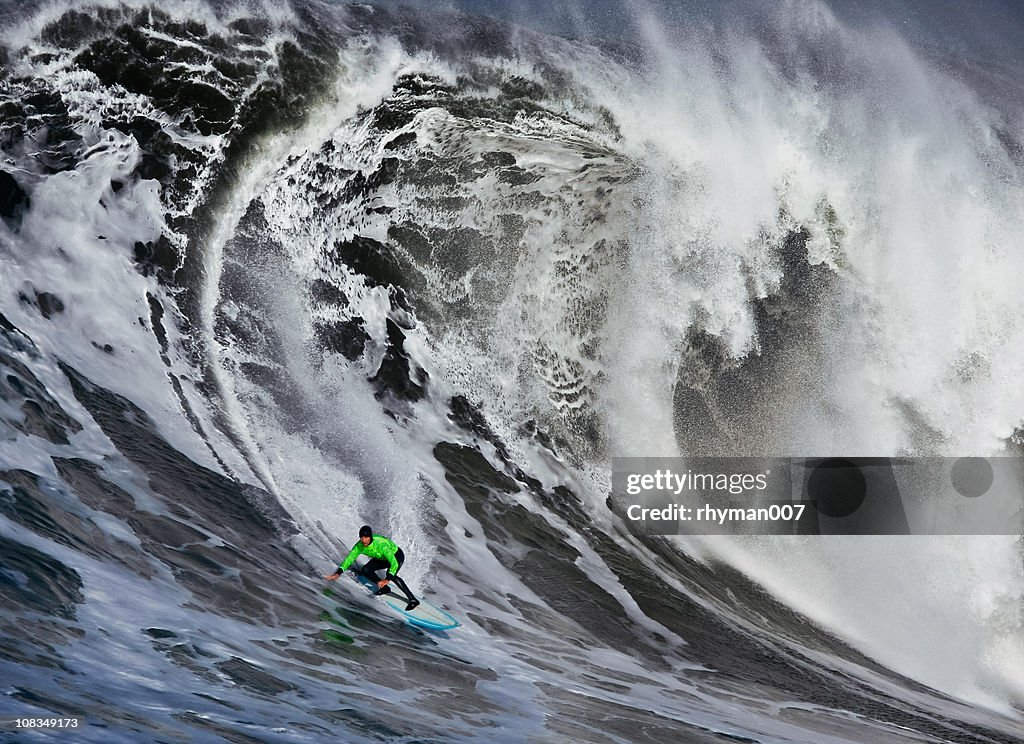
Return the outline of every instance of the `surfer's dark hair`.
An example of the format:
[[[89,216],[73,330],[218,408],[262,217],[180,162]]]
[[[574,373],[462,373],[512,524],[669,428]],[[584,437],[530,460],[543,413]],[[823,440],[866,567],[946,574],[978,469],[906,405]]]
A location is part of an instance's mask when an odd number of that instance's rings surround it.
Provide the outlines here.
[[[373,533],[371,527],[367,525],[363,525],[359,530],[359,538],[366,537],[371,537],[372,539]]]

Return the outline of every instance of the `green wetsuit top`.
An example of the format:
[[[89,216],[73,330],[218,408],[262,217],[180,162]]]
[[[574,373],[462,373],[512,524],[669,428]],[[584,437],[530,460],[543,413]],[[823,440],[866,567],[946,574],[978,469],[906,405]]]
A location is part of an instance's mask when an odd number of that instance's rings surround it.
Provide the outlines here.
[[[355,544],[339,567],[339,573],[344,573],[356,558],[361,554],[374,558],[386,560],[390,563],[390,574],[396,574],[400,568],[395,556],[399,548],[396,544],[386,537],[374,535],[368,545],[364,546],[361,539]]]

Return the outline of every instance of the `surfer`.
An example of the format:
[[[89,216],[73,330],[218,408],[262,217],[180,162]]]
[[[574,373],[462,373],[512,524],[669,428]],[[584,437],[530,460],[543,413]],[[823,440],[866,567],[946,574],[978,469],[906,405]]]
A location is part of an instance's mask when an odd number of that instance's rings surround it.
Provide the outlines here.
[[[388,585],[392,580],[396,583],[409,600],[405,611],[411,611],[420,604],[403,580],[397,574],[404,561],[404,553],[395,543],[386,537],[374,535],[370,526],[364,524],[359,531],[359,538],[335,573],[323,577],[333,582],[355,561],[358,555],[367,555],[369,559],[358,572],[367,580],[378,587],[374,594],[380,595],[389,593],[391,589]],[[384,579],[379,579],[377,572],[382,569],[388,569]]]

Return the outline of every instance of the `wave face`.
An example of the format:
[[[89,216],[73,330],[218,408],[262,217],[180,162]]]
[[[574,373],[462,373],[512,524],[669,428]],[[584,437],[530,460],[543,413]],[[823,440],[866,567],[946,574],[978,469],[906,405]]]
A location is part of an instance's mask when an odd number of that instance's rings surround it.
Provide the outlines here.
[[[635,538],[608,508],[611,457],[681,455],[983,455],[1019,450],[1024,397],[1024,303],[1017,280],[1024,268],[1024,95],[1012,60],[967,36],[937,40],[880,14],[799,1],[696,21],[663,10],[621,11],[629,26],[569,39],[467,12],[326,3],[214,5],[172,2],[6,4],[0,74],[0,624],[0,715],[82,715],[77,741],[356,741],[1019,742],[1024,708],[1024,556],[1014,538]],[[322,580],[366,522],[404,546],[406,580],[464,623],[447,637],[410,630],[345,582],[325,591]]]

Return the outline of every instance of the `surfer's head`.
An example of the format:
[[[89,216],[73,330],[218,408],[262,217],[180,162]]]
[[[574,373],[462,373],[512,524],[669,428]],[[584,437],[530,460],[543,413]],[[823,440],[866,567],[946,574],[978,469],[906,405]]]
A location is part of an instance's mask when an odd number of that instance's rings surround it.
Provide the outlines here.
[[[367,525],[363,525],[359,531],[359,537],[364,545],[368,545],[372,541],[373,533],[371,527]]]

